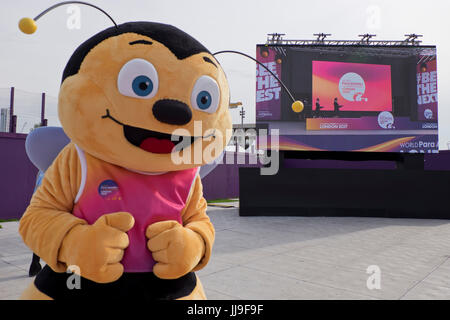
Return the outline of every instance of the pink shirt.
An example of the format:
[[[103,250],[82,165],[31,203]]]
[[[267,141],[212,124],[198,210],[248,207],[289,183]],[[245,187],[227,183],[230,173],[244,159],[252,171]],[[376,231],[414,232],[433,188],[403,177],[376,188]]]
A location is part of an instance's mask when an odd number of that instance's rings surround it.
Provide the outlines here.
[[[181,213],[185,206],[190,192],[198,172],[198,168],[170,172],[159,174],[147,174],[134,172],[118,166],[104,162],[84,152],[77,146],[78,153],[82,170],[82,179],[79,191],[75,201],[73,212],[74,215],[92,224],[102,215],[122,211],[128,212],[134,216],[135,226],[127,232],[130,242],[129,247],[125,250],[122,262],[125,272],[151,272],[155,263],[150,252],[147,247],[146,228],[156,222],[168,220],[175,220],[182,224]]]

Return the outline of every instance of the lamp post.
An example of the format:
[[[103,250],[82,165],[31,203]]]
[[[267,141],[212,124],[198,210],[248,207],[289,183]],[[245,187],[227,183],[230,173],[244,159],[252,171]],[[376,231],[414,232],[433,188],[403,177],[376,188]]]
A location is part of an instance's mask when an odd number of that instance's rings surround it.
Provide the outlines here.
[[[242,106],[240,111],[239,113],[241,117],[241,126],[243,129],[243,121],[245,117],[245,113],[244,109],[242,105],[242,102],[238,102],[234,103],[230,103],[229,106],[230,109],[235,109],[240,106]]]
[[[244,125],[245,112],[242,106],[241,109],[240,113],[241,119],[241,126],[243,129]]]
[[[241,117],[241,129],[244,136],[244,129],[243,120],[245,116],[245,112],[242,105],[242,102],[236,102],[234,103],[230,103],[229,106],[230,109],[235,109],[241,106],[241,109],[239,113]],[[239,140],[238,142],[239,136],[234,134],[234,141],[236,148],[236,152],[238,152]]]

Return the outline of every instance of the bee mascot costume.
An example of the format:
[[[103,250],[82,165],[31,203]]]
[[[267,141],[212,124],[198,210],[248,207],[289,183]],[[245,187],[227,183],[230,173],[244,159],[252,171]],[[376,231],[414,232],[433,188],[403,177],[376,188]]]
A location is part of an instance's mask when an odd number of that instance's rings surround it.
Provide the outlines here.
[[[201,283],[194,272],[203,268],[209,261],[214,240],[214,229],[206,213],[206,202],[202,194],[202,185],[198,173],[198,167],[207,161],[194,161],[195,156],[214,145],[220,155],[229,138],[224,132],[232,128],[229,112],[229,87],[223,70],[212,54],[194,38],[173,26],[150,22],[131,22],[115,25],[90,38],[77,48],[64,69],[59,95],[58,112],[63,129],[71,141],[59,154],[47,171],[41,185],[35,193],[20,222],[20,233],[26,245],[47,263],[22,295],[22,299],[71,299],[75,298],[154,299],[206,299]],[[85,4],[106,12],[93,5],[77,1],[69,1],[53,6],[34,19],[23,18],[18,25],[26,33],[32,33],[36,30],[35,20],[57,6],[69,3]],[[79,287],[70,286],[70,278],[79,275]],[[191,161],[173,161],[174,152]],[[199,135],[195,127],[200,124],[202,129]],[[175,129],[184,134],[174,134]]]

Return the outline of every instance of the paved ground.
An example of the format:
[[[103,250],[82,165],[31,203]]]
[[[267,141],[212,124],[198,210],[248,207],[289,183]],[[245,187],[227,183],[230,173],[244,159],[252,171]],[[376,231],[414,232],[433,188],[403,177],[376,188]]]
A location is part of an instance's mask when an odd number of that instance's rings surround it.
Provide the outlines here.
[[[199,273],[209,299],[450,299],[450,221],[432,220],[363,218],[258,217],[238,217],[238,210],[210,207],[208,212],[216,228],[216,240],[213,256],[209,265]],[[7,222],[0,231],[0,299],[17,299],[23,289],[31,280],[27,275],[31,254],[23,244],[17,232],[18,222]],[[367,273],[367,267],[377,265],[380,271],[380,289],[368,289],[367,280],[372,275]],[[368,281],[373,285],[377,281]]]

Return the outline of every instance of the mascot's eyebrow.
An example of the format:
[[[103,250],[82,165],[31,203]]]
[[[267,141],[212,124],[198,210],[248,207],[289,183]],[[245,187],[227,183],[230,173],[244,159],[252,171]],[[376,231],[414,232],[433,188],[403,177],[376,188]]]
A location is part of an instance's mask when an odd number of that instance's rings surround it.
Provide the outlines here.
[[[203,60],[212,64],[217,68],[217,66],[211,59],[207,57],[203,57]]]
[[[141,44],[151,45],[152,43],[151,41],[143,40],[135,40],[137,41],[133,41],[129,43],[130,45]]]

